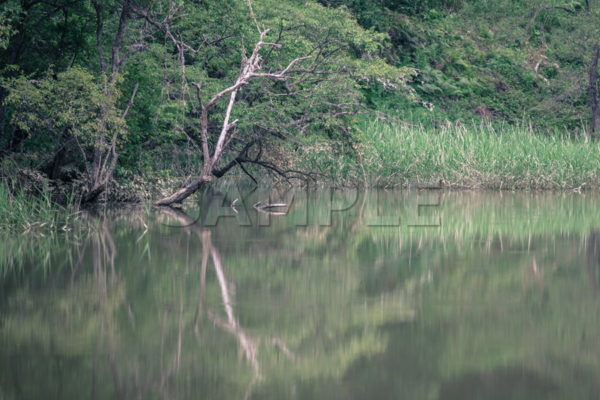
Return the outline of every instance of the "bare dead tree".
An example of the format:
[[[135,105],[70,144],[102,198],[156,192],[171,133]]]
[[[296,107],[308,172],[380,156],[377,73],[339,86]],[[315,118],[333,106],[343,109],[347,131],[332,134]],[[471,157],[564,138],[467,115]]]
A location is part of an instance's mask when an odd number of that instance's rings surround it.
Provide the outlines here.
[[[235,128],[238,120],[231,120],[233,110],[236,103],[239,91],[253,79],[262,78],[280,81],[287,81],[293,72],[293,67],[300,62],[309,58],[309,56],[295,58],[284,68],[276,72],[260,72],[262,65],[263,59],[260,53],[264,47],[278,48],[281,44],[266,42],[265,38],[269,31],[268,29],[261,32],[259,39],[256,43],[250,56],[242,55],[240,71],[233,85],[216,94],[206,102],[202,102],[202,88],[200,83],[193,83],[197,90],[197,95],[200,106],[200,140],[203,157],[203,165],[200,176],[173,194],[157,201],[154,205],[166,206],[181,202],[205,185],[211,182],[215,171],[218,175],[217,166],[222,157],[224,152],[231,144],[236,132]],[[213,108],[223,98],[228,99],[219,133],[216,139],[216,143],[212,149],[209,146],[209,116]]]
[[[600,83],[598,73],[598,64],[600,57],[600,45],[596,44],[593,50],[589,71],[589,90],[590,94],[591,118],[590,135],[595,138],[600,130]]]
[[[346,84],[349,80],[339,79],[343,75],[349,75],[351,68],[334,60],[349,45],[330,33],[308,32],[315,46],[300,57],[273,68],[265,67],[279,62],[271,58],[281,46],[283,37],[304,30],[305,26],[280,26],[274,36],[274,42],[264,40],[269,30],[260,29],[252,10],[251,1],[247,1],[252,16],[259,32],[259,37],[249,57],[243,49],[241,65],[232,85],[209,98],[205,98],[204,87],[200,82],[186,82],[186,53],[194,57],[202,55],[205,48],[217,45],[222,41],[233,36],[225,32],[212,39],[204,38],[199,42],[187,41],[177,25],[178,16],[183,11],[176,2],[170,1],[163,15],[157,15],[133,5],[131,10],[165,35],[165,40],[173,44],[181,76],[180,101],[185,105],[183,99],[190,87],[195,88],[196,94],[194,109],[190,115],[197,119],[192,128],[183,127],[183,132],[192,143],[197,146],[202,154],[202,164],[196,177],[186,182],[183,187],[170,195],[157,201],[154,205],[167,206],[181,202],[216,178],[220,178],[234,168],[239,167],[252,181],[257,182],[245,165],[253,165],[266,171],[273,176],[288,181],[292,179],[313,179],[316,174],[295,170],[281,162],[271,146],[272,139],[291,142],[292,146],[302,146],[293,137],[332,119],[341,120],[356,113],[360,105]],[[237,129],[237,122],[232,115],[235,107],[242,104],[251,108],[253,103],[261,106],[259,112],[252,112],[246,117],[244,130]],[[279,104],[283,101],[292,103],[301,99],[303,107],[297,107],[293,113]],[[218,164],[226,158],[227,162],[223,167]],[[207,60],[213,57],[210,52],[206,53]],[[346,93],[342,101],[338,93]],[[254,82],[249,88],[244,89],[250,82]],[[263,119],[265,114],[270,115],[267,120]]]

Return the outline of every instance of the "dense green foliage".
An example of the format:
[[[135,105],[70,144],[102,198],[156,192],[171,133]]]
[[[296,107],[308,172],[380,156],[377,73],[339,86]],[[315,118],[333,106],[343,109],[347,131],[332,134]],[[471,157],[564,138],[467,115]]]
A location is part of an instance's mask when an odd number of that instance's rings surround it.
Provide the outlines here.
[[[48,186],[56,192],[75,193],[90,201],[107,190],[111,199],[136,199],[157,197],[154,189],[174,190],[187,177],[200,174],[202,162],[201,110],[211,97],[235,83],[262,30],[271,29],[264,40],[278,44],[260,48],[260,73],[277,73],[295,58],[310,56],[297,62],[285,78],[253,78],[244,83],[235,100],[227,151],[218,167],[243,162],[254,177],[265,171],[273,175],[298,168],[334,176],[348,176],[344,169],[365,168],[371,184],[403,184],[414,181],[443,179],[458,185],[560,188],[597,185],[596,147],[577,141],[571,144],[566,136],[584,137],[590,117],[588,74],[592,50],[598,41],[600,7],[593,1],[446,0],[408,1],[360,0],[232,0],[220,1],[180,0],[103,0],[70,1],[9,0],[0,4],[0,177],[10,180],[26,175],[39,181],[19,181],[17,186]],[[476,182],[477,176],[457,177],[453,171],[463,161],[446,152],[445,143],[426,145],[448,135],[433,133],[450,124],[470,124],[471,119],[503,127],[527,124],[550,139],[515,134],[517,127],[496,140],[494,130],[471,130],[476,159],[489,157],[493,143],[516,141],[524,157],[507,155],[515,164],[511,168],[493,173],[490,182]],[[389,130],[386,126],[364,129],[364,114],[381,113],[425,127],[379,135],[372,132]],[[227,95],[217,101],[207,117],[208,147],[214,150],[228,104]],[[318,170],[302,159],[313,148],[329,149],[327,155],[338,158],[331,165],[346,165],[338,171]],[[412,152],[426,152],[455,164],[425,163]],[[546,169],[567,168],[550,180],[540,175]],[[475,164],[472,168],[485,176],[494,168]],[[533,152],[536,164],[518,164]],[[543,154],[564,159],[542,162]],[[315,160],[321,167],[330,157]],[[507,160],[495,160],[498,169]]]
[[[584,129],[589,118],[587,70],[589,66],[593,46],[597,44],[600,25],[600,5],[590,0],[588,10],[584,1],[565,1],[543,0],[526,1],[512,0],[389,1],[347,0],[333,1],[321,0],[325,4],[346,5],[351,8],[363,26],[377,29],[388,33],[392,44],[386,54],[388,61],[396,65],[410,65],[418,70],[418,75],[412,84],[421,99],[431,103],[434,108],[433,112],[413,105],[413,113],[439,119],[466,120],[477,118],[518,122],[525,118],[530,119],[537,128]],[[405,115],[406,103],[395,96],[384,96],[377,92],[370,98],[377,107],[386,107]],[[564,8],[543,8],[560,6]]]
[[[387,34],[362,29],[346,9],[325,7],[316,3],[265,1],[246,4],[242,1],[210,2],[155,1],[147,4],[132,2],[67,2],[11,1],[3,5],[4,39],[8,28],[14,27],[13,33],[0,56],[4,60],[0,137],[3,157],[17,159],[21,165],[41,170],[51,179],[68,182],[92,180],[96,159],[101,165],[110,155],[114,144],[120,158],[116,172],[122,177],[138,174],[143,169],[160,173],[160,158],[171,158],[171,163],[199,143],[199,104],[193,85],[202,86],[199,95],[204,101],[235,82],[241,62],[257,40],[257,25],[272,30],[265,40],[278,44],[262,51],[262,71],[276,71],[297,57],[310,56],[311,60],[298,63],[296,74],[307,73],[306,77],[293,80],[256,79],[239,94],[232,118],[239,120],[236,130],[236,147],[258,139],[266,147],[272,138],[285,140],[313,135],[335,138],[350,130],[355,109],[362,103],[362,88],[382,86],[401,91],[413,72],[411,68],[396,68],[377,56],[386,45]],[[226,101],[221,101],[209,121],[210,144],[214,146]],[[192,169],[178,172],[184,174],[195,173]],[[97,153],[106,153],[103,160]]]

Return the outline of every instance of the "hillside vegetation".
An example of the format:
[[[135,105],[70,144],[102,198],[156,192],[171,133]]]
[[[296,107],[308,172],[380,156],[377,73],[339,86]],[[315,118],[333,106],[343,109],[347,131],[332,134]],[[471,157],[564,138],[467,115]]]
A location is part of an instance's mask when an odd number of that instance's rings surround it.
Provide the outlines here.
[[[555,189],[597,187],[599,174],[594,128],[600,126],[600,100],[597,61],[600,54],[600,6],[597,1],[445,0],[225,0],[220,2],[195,0],[50,0],[7,0],[0,5],[0,173],[6,190],[19,194],[50,193],[59,201],[156,200],[160,205],[179,202],[224,175],[233,173],[248,179],[314,179],[334,184],[399,185],[442,181],[452,186]]]
[[[600,4],[594,1],[508,0],[385,1],[367,0],[330,1],[322,0],[325,5],[349,7],[363,27],[387,33],[391,44],[385,51],[385,58],[393,65],[414,67],[418,73],[410,84],[417,96],[418,101],[408,102],[394,94],[383,92],[368,93],[370,104],[376,108],[393,110],[408,119],[418,117],[431,121],[432,114],[438,120],[463,121],[473,119],[518,123],[525,120],[538,128],[559,128],[575,131],[587,128],[590,118],[589,70],[594,48],[600,41]]]

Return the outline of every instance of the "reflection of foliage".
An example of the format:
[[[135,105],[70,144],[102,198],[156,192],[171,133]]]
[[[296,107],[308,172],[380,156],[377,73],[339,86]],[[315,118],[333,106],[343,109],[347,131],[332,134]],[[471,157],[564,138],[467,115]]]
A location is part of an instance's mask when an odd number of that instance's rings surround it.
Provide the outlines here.
[[[444,223],[441,228],[373,228],[363,223],[377,212],[372,202],[358,203],[364,211],[362,219],[350,214],[335,216],[333,226],[292,228],[284,216],[263,229],[237,227],[232,218],[213,228],[172,228],[158,222],[168,222],[162,214],[154,218],[136,213],[104,215],[99,224],[93,217],[75,245],[56,243],[50,266],[63,259],[69,268],[35,269],[45,252],[30,256],[22,267],[3,271],[0,322],[0,384],[6,396],[37,397],[52,390],[66,398],[87,397],[95,379],[98,396],[189,398],[200,393],[213,399],[262,398],[373,398],[374,393],[386,397],[432,399],[458,393],[461,385],[487,379],[491,382],[516,382],[513,371],[521,368],[544,388],[545,381],[558,388],[554,398],[585,398],[599,390],[591,376],[599,372],[597,345],[600,323],[596,293],[588,278],[595,270],[594,236],[585,233],[598,219],[592,198],[538,196],[537,209],[530,197],[451,194],[443,198],[441,208]],[[394,196],[380,198],[383,211],[402,206],[410,210],[419,199]],[[13,381],[15,374],[24,382],[20,389]],[[39,245],[49,238],[38,238]]]

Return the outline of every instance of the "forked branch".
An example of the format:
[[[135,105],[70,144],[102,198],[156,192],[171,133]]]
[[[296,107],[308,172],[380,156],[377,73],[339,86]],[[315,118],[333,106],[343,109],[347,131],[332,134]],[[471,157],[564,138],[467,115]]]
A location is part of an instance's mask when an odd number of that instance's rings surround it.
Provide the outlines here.
[[[213,95],[207,103],[202,102],[201,84],[193,83],[197,90],[197,96],[201,109],[200,122],[200,136],[203,154],[203,167],[199,178],[194,180],[186,186],[169,196],[157,201],[155,205],[166,206],[176,203],[180,203],[203,186],[211,181],[213,175],[217,176],[224,171],[215,169],[230,144],[235,131],[237,120],[231,121],[232,113],[237,100],[239,90],[245,86],[254,78],[265,78],[275,80],[287,80],[293,73],[293,67],[300,62],[310,58],[310,56],[299,57],[290,61],[286,67],[279,71],[263,73],[259,72],[262,67],[262,58],[260,52],[263,47],[279,48],[279,44],[265,41],[269,29],[262,31],[249,57],[243,54],[240,71],[234,83],[230,86]],[[209,147],[209,116],[212,109],[220,100],[228,97],[227,105],[225,109],[221,126],[212,155]],[[225,172],[235,165],[230,163]],[[252,160],[245,160],[247,163]],[[256,163],[258,160],[251,161]]]

